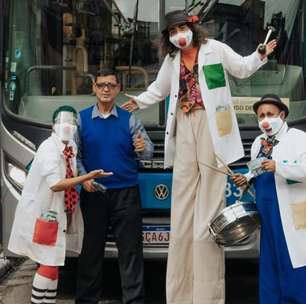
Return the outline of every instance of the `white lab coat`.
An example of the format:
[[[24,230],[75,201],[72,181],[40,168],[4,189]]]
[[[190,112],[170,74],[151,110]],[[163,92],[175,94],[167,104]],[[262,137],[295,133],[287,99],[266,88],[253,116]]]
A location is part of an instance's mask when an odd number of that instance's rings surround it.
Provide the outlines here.
[[[78,206],[72,217],[72,223],[67,231],[67,223],[64,200],[64,191],[58,192],[53,192],[50,188],[65,177],[66,171],[66,167],[63,152],[65,146],[53,132],[52,135],[42,143],[38,149],[25,183],[20,200],[17,206],[13,225],[9,242],[8,249],[12,252],[17,254],[26,256],[41,264],[52,266],[60,266],[64,265],[65,255],[66,250],[79,253],[82,245],[83,229],[83,223],[80,208]],[[36,219],[50,208],[57,211],[59,224],[57,238],[55,246],[40,245],[32,242],[34,228]],[[76,161],[73,157],[72,164],[72,168],[76,173]],[[74,143],[70,142],[73,148],[76,156],[76,147]]]
[[[208,39],[207,43],[201,45],[198,56],[199,78],[200,89],[208,117],[208,122],[215,153],[227,163],[231,163],[242,157],[244,153],[237,122],[231,99],[231,96],[227,73],[239,78],[246,78],[250,76],[264,64],[267,60],[261,61],[258,53],[255,52],[249,56],[243,57],[234,52],[229,46],[216,40]],[[134,98],[141,110],[164,99],[170,94],[170,101],[168,113],[165,140],[165,160],[164,164],[165,168],[173,166],[175,150],[175,127],[177,103],[179,90],[180,58],[181,54],[179,51],[173,60],[168,54],[162,65],[155,81],[148,87],[147,91]],[[225,86],[212,89],[209,89],[203,71],[204,66],[222,63],[224,71]],[[219,134],[216,121],[216,110],[219,106],[227,106],[229,109],[229,115],[232,125],[230,133],[222,136]]]
[[[292,128],[288,130],[286,122],[276,137],[280,142],[273,148],[272,159],[276,161],[275,181],[278,200],[282,224],[287,245],[291,261],[294,268],[306,266],[306,133],[300,130]],[[261,145],[261,138],[266,136],[260,134],[255,140],[252,146],[251,153],[251,158],[255,159],[259,152]],[[291,182],[294,181],[299,183]]]

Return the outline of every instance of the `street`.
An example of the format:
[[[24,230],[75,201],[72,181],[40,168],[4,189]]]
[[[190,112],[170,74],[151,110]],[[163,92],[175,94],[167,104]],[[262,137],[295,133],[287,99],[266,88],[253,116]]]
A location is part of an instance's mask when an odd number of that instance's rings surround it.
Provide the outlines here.
[[[254,304],[258,303],[257,298],[257,264],[255,261],[243,260],[231,260],[226,262],[226,304]],[[6,276],[0,283],[0,304],[28,304],[30,298],[32,277],[36,267],[34,263],[28,260],[25,260]],[[146,304],[165,304],[165,274],[166,266],[165,262],[155,261],[145,262],[145,268]],[[105,269],[103,295],[100,304],[120,304],[120,283],[119,274],[116,261],[107,260],[105,264]],[[65,270],[61,269],[61,277],[59,285],[58,304],[72,304],[74,298],[76,278],[76,266],[75,261],[69,261]]]

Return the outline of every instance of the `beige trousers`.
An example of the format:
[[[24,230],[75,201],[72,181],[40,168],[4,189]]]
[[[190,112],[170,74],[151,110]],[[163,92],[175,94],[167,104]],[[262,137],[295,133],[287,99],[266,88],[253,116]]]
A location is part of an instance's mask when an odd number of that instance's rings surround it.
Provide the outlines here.
[[[217,246],[208,231],[208,224],[224,206],[224,194],[226,183],[226,176],[210,169],[200,164],[202,162],[217,166],[209,131],[206,113],[203,109],[187,114],[178,109],[176,125],[176,153],[174,162],[171,216],[171,233],[168,257],[166,287],[168,304],[223,304],[225,299],[224,260],[224,251]]]

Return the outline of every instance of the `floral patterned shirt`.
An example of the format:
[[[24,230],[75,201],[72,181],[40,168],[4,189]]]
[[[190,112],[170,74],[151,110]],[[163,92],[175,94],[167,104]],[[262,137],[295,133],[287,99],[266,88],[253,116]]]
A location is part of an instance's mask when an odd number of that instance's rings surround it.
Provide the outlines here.
[[[266,140],[263,136],[261,139],[261,147],[259,152],[257,156],[257,158],[261,157],[265,157],[271,160],[272,156],[273,147],[277,145],[280,142],[274,137],[276,136],[271,136],[273,137],[268,137]]]
[[[187,113],[194,109],[204,108],[204,104],[202,98],[199,85],[198,76],[198,63],[196,62],[191,72],[187,67],[181,59],[180,70],[180,80],[179,99],[180,107],[183,112]]]

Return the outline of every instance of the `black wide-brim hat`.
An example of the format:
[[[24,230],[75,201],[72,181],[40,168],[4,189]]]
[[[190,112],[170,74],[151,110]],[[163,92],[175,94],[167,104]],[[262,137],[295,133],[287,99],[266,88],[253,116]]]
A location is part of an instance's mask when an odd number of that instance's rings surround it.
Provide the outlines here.
[[[172,11],[166,14],[164,18],[164,23],[162,27],[162,33],[166,32],[170,27],[176,26],[178,25],[190,23],[188,16],[185,12],[184,10],[174,10],[176,11]]]
[[[257,111],[260,105],[265,104],[272,104],[278,107],[280,111],[284,111],[285,113],[285,117],[287,117],[289,113],[289,110],[286,104],[284,104],[278,95],[272,94],[267,94],[263,96],[262,95],[261,99],[253,104],[253,109],[256,114],[257,114]]]

